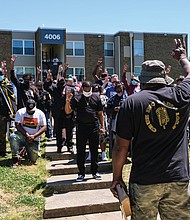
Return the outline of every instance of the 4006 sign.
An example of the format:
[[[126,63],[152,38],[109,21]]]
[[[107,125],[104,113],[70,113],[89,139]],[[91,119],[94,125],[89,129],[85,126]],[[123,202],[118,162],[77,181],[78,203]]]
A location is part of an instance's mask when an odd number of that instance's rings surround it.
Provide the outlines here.
[[[47,40],[60,40],[61,38],[60,34],[53,34],[49,33],[51,34],[45,34],[44,38]]]
[[[43,44],[64,44],[64,42],[65,30],[58,30],[46,29],[42,29],[41,32],[41,40]]]

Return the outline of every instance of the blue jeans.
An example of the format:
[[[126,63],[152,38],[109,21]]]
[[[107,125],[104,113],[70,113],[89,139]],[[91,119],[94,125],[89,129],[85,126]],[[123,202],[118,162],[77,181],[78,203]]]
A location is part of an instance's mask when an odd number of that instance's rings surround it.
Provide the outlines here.
[[[20,154],[21,153],[19,153],[23,146],[25,146],[26,147],[27,155],[30,161],[34,163],[35,163],[38,158],[38,151],[39,141],[34,141],[29,143],[26,139],[22,134],[21,132],[17,131],[16,131],[10,135],[10,145],[12,153],[12,157],[17,157],[19,160]]]

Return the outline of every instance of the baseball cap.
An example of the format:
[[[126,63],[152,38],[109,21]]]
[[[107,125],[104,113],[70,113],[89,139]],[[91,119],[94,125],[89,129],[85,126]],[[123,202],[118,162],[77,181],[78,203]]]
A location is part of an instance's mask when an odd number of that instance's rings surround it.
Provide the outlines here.
[[[140,83],[153,84],[162,84],[166,85],[165,76],[165,66],[163,62],[158,60],[148,60],[142,63],[142,69],[141,73],[139,77]]]
[[[32,99],[28,99],[26,102],[26,110],[31,111],[35,111],[36,109],[36,102]]]
[[[73,79],[72,75],[68,75],[67,81],[68,80],[73,80]]]
[[[117,74],[113,74],[112,73],[111,78],[118,77],[118,75]]]
[[[82,84],[82,88],[87,87],[92,87],[92,85],[90,81],[83,81]]]
[[[134,77],[131,79],[139,83],[140,81],[139,82],[139,77],[137,76],[135,77]]]

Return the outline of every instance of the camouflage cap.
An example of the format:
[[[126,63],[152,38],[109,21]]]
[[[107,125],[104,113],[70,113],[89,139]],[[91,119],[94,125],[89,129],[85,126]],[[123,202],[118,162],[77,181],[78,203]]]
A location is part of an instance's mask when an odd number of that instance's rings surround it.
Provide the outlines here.
[[[165,66],[163,62],[158,60],[148,60],[142,63],[142,69],[141,73],[139,77],[140,83],[153,84],[162,84],[166,85],[165,76]]]

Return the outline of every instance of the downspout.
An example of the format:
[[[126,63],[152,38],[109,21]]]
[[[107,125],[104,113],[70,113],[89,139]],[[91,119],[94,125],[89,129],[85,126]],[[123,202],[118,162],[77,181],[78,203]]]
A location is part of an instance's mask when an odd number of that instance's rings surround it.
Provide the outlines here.
[[[130,62],[131,70],[131,74],[132,76],[133,68],[133,33],[131,33],[133,32],[129,33],[130,39],[130,58],[131,56]]]

